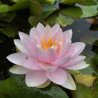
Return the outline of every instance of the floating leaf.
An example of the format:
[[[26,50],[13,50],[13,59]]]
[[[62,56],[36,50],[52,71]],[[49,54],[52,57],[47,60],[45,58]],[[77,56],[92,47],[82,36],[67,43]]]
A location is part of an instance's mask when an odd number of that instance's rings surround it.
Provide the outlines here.
[[[74,20],[68,17],[63,15],[60,13],[57,12],[52,14],[48,17],[47,16],[46,23],[47,23],[51,25],[56,25],[54,24],[58,23],[62,26],[64,26],[72,24]]]
[[[7,12],[10,8],[10,6],[6,4],[1,4],[0,7],[0,13],[2,13]]]
[[[94,92],[90,89],[82,84],[78,84],[76,85],[77,89],[74,91],[72,91],[73,97],[74,98],[97,98]]]
[[[18,30],[14,27],[12,26],[5,26],[0,28],[0,32],[9,37],[13,37],[18,34]]]
[[[48,3],[53,4],[57,1],[55,0],[37,0],[38,2],[43,3]]]
[[[76,82],[83,84],[89,87],[90,86],[92,86],[94,81],[97,77],[95,77],[88,75],[82,74],[78,74],[80,75],[74,75]]]
[[[76,3],[78,0],[60,0],[60,3],[72,5]]]
[[[29,0],[22,0],[16,3],[10,7],[9,11],[16,11],[25,9],[29,8]]]
[[[1,13],[0,16],[0,20],[7,22],[11,21],[14,17],[15,19],[16,13],[15,12],[9,13],[11,12],[7,13]]]
[[[28,20],[28,22],[29,22],[31,26],[36,26],[40,21],[41,23],[41,19],[35,16],[30,16]]]
[[[97,5],[93,6],[84,6],[77,4],[78,5],[74,6],[64,9],[61,10],[61,14],[62,12],[65,16],[66,15],[76,18],[82,18],[94,16],[98,14],[98,12]]]
[[[43,3],[41,4],[42,6],[42,19],[44,19],[54,12],[55,11],[58,9],[53,5],[47,3]]]
[[[0,83],[0,98],[23,98],[21,97],[26,98],[68,98],[68,97],[64,91],[59,87],[56,85],[54,85],[52,84],[47,87],[42,89],[36,88],[33,87],[33,88],[28,87],[25,85],[24,78],[23,76],[14,76],[16,77],[12,77]]]
[[[41,16],[42,8],[42,7],[39,2],[32,0],[30,0],[30,12],[32,16]]]

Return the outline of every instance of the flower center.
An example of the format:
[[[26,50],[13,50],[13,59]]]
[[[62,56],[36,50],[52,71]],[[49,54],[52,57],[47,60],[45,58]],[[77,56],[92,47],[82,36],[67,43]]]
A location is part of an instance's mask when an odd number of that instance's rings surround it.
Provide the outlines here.
[[[53,46],[57,47],[56,46],[57,39],[54,43],[52,37],[50,37],[48,41],[46,41],[46,37],[45,36],[42,40],[41,45],[43,50],[47,50],[46,49],[51,47]]]

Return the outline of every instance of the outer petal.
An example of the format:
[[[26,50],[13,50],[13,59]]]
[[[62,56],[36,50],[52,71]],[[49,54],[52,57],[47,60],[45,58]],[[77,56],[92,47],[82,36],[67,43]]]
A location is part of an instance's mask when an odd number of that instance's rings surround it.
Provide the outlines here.
[[[40,63],[40,67],[44,70],[51,72],[56,70],[57,67],[48,63]]]
[[[15,39],[14,42],[16,46],[20,51],[28,54],[28,52],[25,47],[21,40]]]
[[[51,62],[55,60],[56,60],[57,56],[57,54],[56,50],[54,46],[52,46],[52,47],[47,49],[46,51],[46,55],[47,54],[49,58],[49,62]]]
[[[64,65],[63,65],[66,69],[67,66],[70,67],[80,63],[81,62],[85,59],[85,56],[76,56],[72,58]]]
[[[22,67],[18,65],[15,65],[9,69],[10,72],[16,74],[26,74],[28,70],[27,68]]]
[[[31,28],[29,34],[32,38],[34,35],[33,29],[34,29],[36,28]]]
[[[23,41],[24,37],[26,38],[27,36],[30,40],[30,36],[22,32],[19,32],[19,36],[22,41]]]
[[[35,52],[36,50],[36,55],[39,60],[43,62],[47,62],[49,58],[47,54],[45,52],[40,46],[36,46],[35,49],[36,47]]]
[[[47,78],[44,71],[36,71],[30,70],[32,71],[28,71],[26,75],[26,80],[25,78],[27,86],[32,87],[34,87],[39,86],[47,81]]]
[[[54,71],[52,72],[47,72],[46,75],[48,78],[49,79],[53,82],[57,84],[62,85],[66,82],[67,78],[67,75],[65,71],[59,68]]]
[[[85,63],[87,62],[83,61],[82,62],[76,65],[68,67],[66,67],[66,69],[77,70],[83,69],[89,66],[90,65]]]
[[[13,63],[18,65],[22,65],[24,61],[25,61],[28,56],[26,54],[20,53],[14,53],[12,54],[8,56],[7,55],[7,59]]]
[[[72,34],[72,30],[71,29],[66,31],[63,33],[63,43],[64,45],[68,43],[69,42],[71,42]]]
[[[62,85],[60,86],[62,86],[69,89],[74,90],[76,90],[76,86],[74,81],[69,73],[67,73],[67,81]]]
[[[79,55],[83,50],[85,48],[85,44],[81,42],[75,42],[77,43],[72,43],[69,48],[66,52],[66,54],[67,54],[71,53],[73,57],[74,56]]]
[[[68,56],[61,58],[57,60],[52,63],[54,65],[59,66],[63,65],[70,59],[71,55],[68,55]]]
[[[51,28],[53,33],[52,36],[53,36],[57,33],[60,28],[60,25],[58,24],[56,24]]]
[[[39,23],[36,28],[38,29],[36,30],[43,32],[45,27],[40,23]]]

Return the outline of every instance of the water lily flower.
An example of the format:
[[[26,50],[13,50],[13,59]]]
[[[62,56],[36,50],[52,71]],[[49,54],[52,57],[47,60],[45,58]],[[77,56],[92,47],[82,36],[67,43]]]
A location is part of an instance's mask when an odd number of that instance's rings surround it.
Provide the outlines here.
[[[74,81],[70,74],[69,74],[67,70],[79,70],[88,67],[88,66],[84,60],[85,58],[85,56],[78,55],[83,51],[84,47],[85,49],[85,44],[82,42],[77,42],[73,43],[71,42],[72,34],[72,30],[68,30],[64,32],[62,32],[62,30],[59,25],[59,24],[54,25],[51,29],[50,26],[48,26],[44,27],[40,22],[35,29],[35,27],[31,29],[29,35],[26,34],[22,32],[19,32],[20,41],[19,39],[15,39],[14,42],[16,46],[20,51],[21,52],[10,54],[12,55],[7,56],[7,59],[16,65],[11,68],[10,71],[11,72],[17,74],[26,74],[25,80],[28,87],[36,87],[41,85],[47,82],[47,81],[51,81],[57,84],[69,89],[74,90],[76,89],[76,86]]]

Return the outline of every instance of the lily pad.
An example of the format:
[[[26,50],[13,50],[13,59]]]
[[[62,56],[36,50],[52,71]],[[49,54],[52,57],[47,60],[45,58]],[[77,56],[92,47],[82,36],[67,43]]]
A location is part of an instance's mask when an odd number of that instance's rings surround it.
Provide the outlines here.
[[[78,5],[74,6],[64,9],[61,10],[61,14],[62,13],[65,15],[70,16],[74,18],[82,18],[94,16],[98,14],[98,12],[97,5],[93,6],[85,6],[77,4]]]
[[[57,1],[55,0],[37,0],[38,2],[43,3],[48,3],[53,4]]]
[[[41,16],[42,8],[42,7],[39,2],[38,2],[34,0],[30,0],[30,12],[32,16]]]
[[[9,11],[16,11],[25,9],[29,8],[29,0],[22,0],[16,3],[10,7]]]
[[[40,89],[38,88],[31,88],[26,86],[24,80],[24,76],[16,76],[12,77],[0,83],[0,98],[23,98],[21,97],[26,98],[68,98],[68,97],[64,91],[59,87],[56,85],[52,84],[45,88]]]
[[[9,37],[13,37],[18,34],[18,32],[17,28],[14,27],[9,25],[10,26],[5,26],[1,28],[0,29],[0,33],[1,33]]]
[[[77,84],[76,87],[77,85],[77,89],[74,91],[72,91],[73,97],[74,98],[97,98],[94,92],[90,89],[84,85],[82,84]]]
[[[10,6],[6,4],[1,4],[0,7],[0,13],[2,13],[7,12],[10,8]]]

